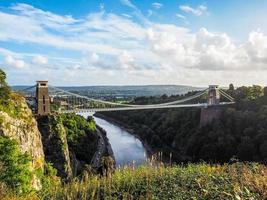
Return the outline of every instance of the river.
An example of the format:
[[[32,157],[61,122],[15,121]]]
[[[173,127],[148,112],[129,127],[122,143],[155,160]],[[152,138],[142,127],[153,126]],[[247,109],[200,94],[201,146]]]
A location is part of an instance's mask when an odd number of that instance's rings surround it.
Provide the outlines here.
[[[94,116],[94,118],[97,124],[105,130],[113,151],[117,166],[132,165],[134,161],[136,167],[137,166],[142,164],[146,161],[147,155],[146,151],[140,140],[134,136],[124,129],[103,119]],[[91,115],[93,114],[84,113],[79,114],[87,118],[87,116]]]

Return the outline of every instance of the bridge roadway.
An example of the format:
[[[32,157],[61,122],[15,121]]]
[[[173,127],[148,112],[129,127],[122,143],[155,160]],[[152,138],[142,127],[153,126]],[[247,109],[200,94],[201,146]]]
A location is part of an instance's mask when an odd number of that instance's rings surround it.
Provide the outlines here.
[[[230,105],[236,103],[234,102],[222,102],[217,105],[210,105],[207,103],[189,104],[174,105],[162,106],[145,106],[127,107],[108,108],[93,108],[83,109],[69,110],[61,111],[61,113],[71,113],[76,112],[74,113],[91,112],[103,112],[118,111],[137,110],[157,109],[176,108],[180,108],[195,107],[206,108],[210,106],[217,106]]]

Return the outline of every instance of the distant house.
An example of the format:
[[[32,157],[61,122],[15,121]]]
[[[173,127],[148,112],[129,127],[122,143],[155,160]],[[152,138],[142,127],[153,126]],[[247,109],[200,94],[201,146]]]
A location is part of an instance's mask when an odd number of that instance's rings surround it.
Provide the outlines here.
[[[52,99],[54,100],[51,99],[54,104],[58,105],[60,107],[67,107],[69,104],[68,105],[67,101],[56,99]]]

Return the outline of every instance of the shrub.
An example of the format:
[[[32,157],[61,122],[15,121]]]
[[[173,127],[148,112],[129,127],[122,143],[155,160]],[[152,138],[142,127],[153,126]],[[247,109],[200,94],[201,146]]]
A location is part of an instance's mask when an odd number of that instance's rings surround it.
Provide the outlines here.
[[[31,184],[32,176],[30,172],[30,161],[31,161],[30,157],[26,154],[22,154],[19,149],[18,142],[14,140],[4,136],[0,136],[0,167],[1,165],[0,172],[0,182],[2,182],[6,184],[9,188],[13,189],[17,192],[21,193],[22,192],[27,192],[31,190]]]

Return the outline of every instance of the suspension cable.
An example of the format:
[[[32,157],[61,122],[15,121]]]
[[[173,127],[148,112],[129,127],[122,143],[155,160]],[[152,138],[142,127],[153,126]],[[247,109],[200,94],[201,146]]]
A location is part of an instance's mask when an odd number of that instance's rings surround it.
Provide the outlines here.
[[[226,98],[231,101],[234,101],[234,98],[227,94],[227,93],[220,89],[219,92]]]
[[[229,97],[229,96],[222,92],[220,92],[220,94],[230,101],[233,102],[234,102],[234,99]]]
[[[92,101],[113,105],[129,107],[136,107],[145,106],[149,107],[158,106],[171,105],[180,103],[191,100],[200,96],[204,94],[209,89],[206,89],[190,97],[183,99],[171,102],[165,103],[156,104],[152,104],[146,105],[148,104],[143,105],[131,104],[124,104],[113,102],[102,100],[92,98],[82,95],[76,94],[72,92],[66,91],[62,89],[56,87],[50,86],[53,89],[57,91],[57,90],[67,94],[82,98]]]
[[[25,88],[21,90],[18,91],[23,92],[29,90],[36,87],[36,85],[34,85],[27,88]]]

